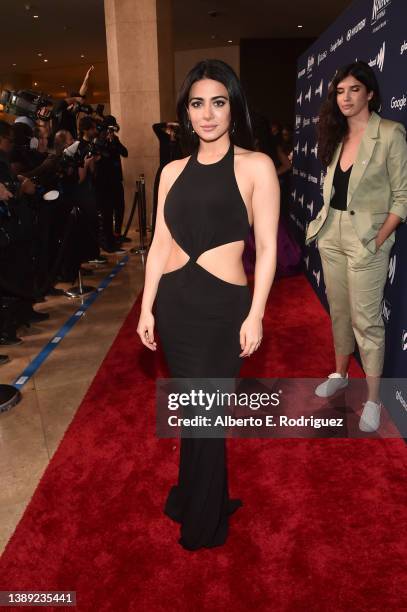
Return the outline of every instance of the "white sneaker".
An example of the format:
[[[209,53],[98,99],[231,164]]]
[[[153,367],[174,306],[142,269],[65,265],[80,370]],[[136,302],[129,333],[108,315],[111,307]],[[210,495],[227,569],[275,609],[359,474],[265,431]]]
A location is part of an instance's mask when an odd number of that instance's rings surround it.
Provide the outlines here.
[[[377,430],[380,426],[380,422],[381,404],[369,400],[364,403],[364,407],[360,418],[359,425],[359,430],[366,432],[373,432]]]
[[[317,386],[315,390],[315,394],[320,397],[329,397],[333,395],[340,389],[347,387],[349,382],[348,378],[348,374],[346,374],[346,377],[342,377],[340,373],[336,372],[329,375],[326,381]]]

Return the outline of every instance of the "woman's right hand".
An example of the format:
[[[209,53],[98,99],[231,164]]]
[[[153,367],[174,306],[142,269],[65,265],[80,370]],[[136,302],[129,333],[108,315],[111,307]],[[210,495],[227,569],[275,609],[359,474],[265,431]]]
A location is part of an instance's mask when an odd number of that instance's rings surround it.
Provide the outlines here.
[[[145,312],[142,311],[139,320],[137,328],[137,332],[140,337],[143,344],[148,348],[153,351],[157,349],[157,344],[154,340],[154,317],[151,311]]]

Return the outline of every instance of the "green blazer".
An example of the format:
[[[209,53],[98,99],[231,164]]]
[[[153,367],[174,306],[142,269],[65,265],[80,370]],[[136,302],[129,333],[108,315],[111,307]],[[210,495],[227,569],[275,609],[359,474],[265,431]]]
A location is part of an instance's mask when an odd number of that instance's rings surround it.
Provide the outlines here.
[[[377,113],[372,112],[364,134],[349,178],[347,206],[353,226],[358,237],[364,246],[374,254],[377,249],[375,239],[378,231],[386,219],[389,212],[396,214],[405,222],[407,215],[407,153],[406,130],[401,123],[381,118]],[[341,141],[335,151],[332,161],[328,167],[323,187],[323,206],[317,216],[308,226],[306,236],[306,245],[316,238],[327,217],[331,200],[334,194],[333,180],[336,167],[342,148]],[[394,231],[384,243],[390,251],[395,239]]]

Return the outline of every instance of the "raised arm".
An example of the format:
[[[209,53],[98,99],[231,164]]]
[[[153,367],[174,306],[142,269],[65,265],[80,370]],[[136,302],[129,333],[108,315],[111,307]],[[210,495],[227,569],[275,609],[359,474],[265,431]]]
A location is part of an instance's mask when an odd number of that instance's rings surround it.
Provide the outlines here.
[[[79,92],[81,96],[85,96],[87,92],[88,88],[88,85],[91,72],[94,70],[94,66],[92,65],[88,70],[84,78],[84,80],[79,90]]]
[[[262,335],[262,321],[267,300],[275,274],[276,269],[278,224],[280,207],[280,188],[274,164],[269,156],[260,152],[252,154],[252,174],[254,178],[254,185],[252,198],[253,218],[253,224],[256,247],[256,260],[254,278],[254,289],[251,307],[248,315],[242,325],[240,333],[240,342],[242,350],[241,357],[249,355],[260,346]]]

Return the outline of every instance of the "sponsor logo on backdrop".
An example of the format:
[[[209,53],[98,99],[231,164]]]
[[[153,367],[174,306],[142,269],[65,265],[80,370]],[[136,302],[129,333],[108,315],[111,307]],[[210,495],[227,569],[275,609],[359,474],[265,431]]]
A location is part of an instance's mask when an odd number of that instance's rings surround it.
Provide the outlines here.
[[[379,21],[385,16],[387,7],[391,4],[391,0],[373,0],[372,10],[371,23],[373,25]]]
[[[312,122],[314,125],[318,123],[319,121],[319,116],[315,116],[312,118]]]
[[[311,95],[312,89],[311,84],[308,91],[306,95],[305,93],[304,99],[309,101],[308,102],[312,101],[311,100]]]
[[[298,174],[298,170],[294,165],[292,171],[294,176],[297,176]]]
[[[293,149],[296,153],[298,156],[299,150],[299,140]]]
[[[291,194],[293,200],[295,203],[296,197],[296,190],[294,190]]]
[[[303,208],[304,200],[304,193],[302,196],[298,198],[298,202]]]
[[[302,104],[302,92],[301,90],[299,97],[297,99],[297,105],[298,103],[300,107]]]
[[[314,203],[312,200],[307,206],[307,208],[310,212],[311,217],[312,217],[313,211]]]
[[[292,220],[296,225],[298,227],[304,232],[305,228],[303,224],[294,214],[295,213],[291,213],[290,216],[290,217]]]
[[[307,64],[307,73],[309,76],[312,72],[313,67],[315,63],[315,57],[316,56],[312,55],[308,57]]]
[[[389,266],[388,275],[389,281],[390,279],[390,284],[393,284],[395,276],[397,261],[397,256],[395,253],[390,259]]]
[[[296,115],[295,123],[295,127],[297,131],[301,126],[302,118],[302,116],[300,115]]]
[[[308,150],[308,142],[306,142],[304,146],[301,148],[301,152],[303,152],[305,156],[307,156]]]
[[[383,300],[382,309],[382,315],[385,321],[388,322],[389,322],[391,313],[391,306],[389,301],[385,299]]]
[[[402,339],[401,343],[402,349],[403,351],[407,351],[407,330],[403,330],[402,335]]]
[[[300,174],[299,172],[300,177],[306,179],[307,177],[307,172],[303,170],[300,170]]]
[[[306,70],[304,67],[303,69],[299,71],[297,76],[299,80],[301,78],[305,75]]]
[[[335,40],[330,46],[330,52],[333,53],[343,44],[343,36],[341,36],[341,37]]]
[[[327,50],[322,51],[324,52],[318,53],[318,57],[317,59],[318,67],[326,58],[328,54]]]
[[[321,79],[319,86],[316,88],[314,93],[315,95],[319,95],[322,99],[323,85],[323,79]]]
[[[314,148],[311,148],[311,156],[312,154],[316,157],[314,158],[317,158],[318,152],[318,143],[316,143]],[[316,180],[316,184],[318,182],[317,178]]]
[[[390,105],[392,109],[396,109],[400,111],[401,111],[406,107],[407,103],[407,98],[405,94],[402,94],[404,95],[400,98],[397,98],[393,97],[392,96]]]
[[[307,179],[308,177],[308,182],[310,182],[314,184],[318,184],[318,178],[314,176],[309,173]]]
[[[403,55],[407,50],[407,41],[404,40],[404,41],[401,46],[400,51],[400,55]]]
[[[322,188],[323,185],[325,180],[326,174],[325,172],[321,171],[320,176],[320,184]]]
[[[311,121],[310,118],[304,118],[303,125],[303,127],[305,127],[309,126]]]
[[[381,47],[378,52],[377,56],[368,62],[369,66],[373,67],[377,67],[381,72],[383,71],[385,55],[385,43],[384,41]]]
[[[407,412],[407,402],[405,398],[403,397],[402,392],[401,390],[397,390],[395,396],[397,401],[401,402],[400,403]]]
[[[352,38],[362,30],[363,30],[366,25],[366,18],[364,18],[352,28],[348,29],[346,36],[346,40],[349,42]]]
[[[318,288],[320,285],[320,281],[321,271],[319,270],[318,272],[314,270],[312,270],[312,273],[316,280]]]

